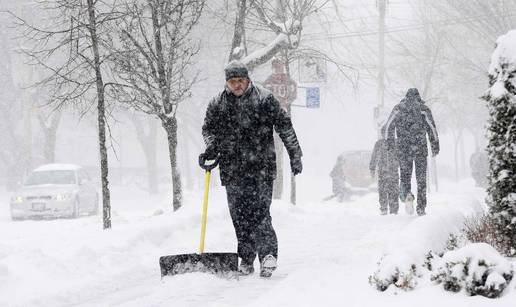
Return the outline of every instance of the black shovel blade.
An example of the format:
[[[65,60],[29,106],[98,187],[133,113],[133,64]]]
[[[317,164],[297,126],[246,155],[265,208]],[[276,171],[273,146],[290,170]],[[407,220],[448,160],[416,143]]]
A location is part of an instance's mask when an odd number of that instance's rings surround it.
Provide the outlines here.
[[[238,267],[238,255],[235,253],[204,253],[200,254],[194,253],[196,254],[186,254],[163,256],[159,259],[161,272],[161,276],[181,274],[193,272],[207,272],[219,275],[229,275],[236,274]]]

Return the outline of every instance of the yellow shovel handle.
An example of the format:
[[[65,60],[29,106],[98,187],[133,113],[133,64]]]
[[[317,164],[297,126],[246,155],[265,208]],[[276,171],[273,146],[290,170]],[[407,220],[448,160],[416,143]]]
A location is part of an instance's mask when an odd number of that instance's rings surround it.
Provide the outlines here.
[[[207,216],[208,200],[209,190],[211,171],[206,171],[205,178],[205,187],[203,205],[202,221],[201,228],[200,250],[200,254],[204,252],[204,245],[206,230]]]

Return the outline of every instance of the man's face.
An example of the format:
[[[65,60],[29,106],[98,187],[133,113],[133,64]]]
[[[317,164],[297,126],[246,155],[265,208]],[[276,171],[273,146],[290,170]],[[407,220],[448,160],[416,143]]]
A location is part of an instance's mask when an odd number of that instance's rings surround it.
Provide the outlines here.
[[[227,81],[226,83],[228,87],[233,94],[238,97],[242,95],[245,92],[249,85],[250,81],[248,78],[242,77],[235,77],[237,78],[232,78]]]

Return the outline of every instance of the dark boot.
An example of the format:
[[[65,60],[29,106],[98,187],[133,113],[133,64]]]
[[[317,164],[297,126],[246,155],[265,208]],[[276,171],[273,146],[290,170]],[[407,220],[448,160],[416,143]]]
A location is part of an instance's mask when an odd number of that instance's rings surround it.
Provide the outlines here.
[[[423,208],[418,207],[417,206],[416,211],[418,215],[418,216],[422,216],[426,215],[425,209]]]

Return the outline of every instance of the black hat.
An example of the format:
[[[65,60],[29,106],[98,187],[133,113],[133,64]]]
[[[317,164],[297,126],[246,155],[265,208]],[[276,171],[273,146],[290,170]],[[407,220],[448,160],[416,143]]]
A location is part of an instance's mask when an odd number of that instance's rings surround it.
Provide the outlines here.
[[[246,66],[242,63],[238,61],[232,61],[224,68],[226,81],[232,78],[239,78],[237,77],[249,78],[248,74],[248,70]]]

